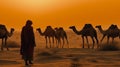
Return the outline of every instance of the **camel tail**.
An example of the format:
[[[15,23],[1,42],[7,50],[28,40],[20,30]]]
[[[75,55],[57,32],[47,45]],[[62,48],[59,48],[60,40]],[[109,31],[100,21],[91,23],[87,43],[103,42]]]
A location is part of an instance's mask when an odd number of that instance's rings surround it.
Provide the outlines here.
[[[68,34],[64,33],[65,38],[67,42],[67,44],[69,44],[67,35]]]

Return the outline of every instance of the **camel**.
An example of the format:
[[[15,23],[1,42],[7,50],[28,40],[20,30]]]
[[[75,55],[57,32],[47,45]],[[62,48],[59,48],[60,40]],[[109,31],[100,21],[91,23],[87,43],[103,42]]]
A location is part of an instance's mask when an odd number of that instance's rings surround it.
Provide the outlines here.
[[[53,28],[55,29],[55,33],[56,43],[57,47],[56,45],[57,49],[60,43],[61,43],[60,36],[60,32],[58,28],[56,27],[57,28]]]
[[[96,26],[96,28],[100,29],[99,30],[103,35],[102,40],[101,38],[101,43],[106,35],[107,37],[107,43],[109,43],[110,36],[112,39],[112,44],[114,42],[114,38],[119,37],[120,39],[120,31],[117,26],[118,25],[114,25],[112,24],[107,30],[103,30],[101,26],[101,25]]]
[[[54,29],[50,26],[47,26],[44,32],[42,34],[42,32],[40,28],[35,29],[39,32],[40,35],[45,36],[46,42],[46,48],[48,48],[48,40],[49,38],[50,49],[52,46],[51,47],[51,42],[50,38],[52,38],[53,44],[54,46],[54,41],[55,33]]]
[[[7,46],[7,40],[9,36],[10,38],[13,34],[14,30],[14,28],[11,28],[10,34],[8,31],[6,27],[5,26],[5,25],[0,24],[0,37],[2,40],[1,50],[3,51],[3,48],[6,47],[8,51],[9,49]]]
[[[94,42],[95,44],[94,37],[96,40],[97,44],[99,43],[97,36],[97,32],[96,31],[91,24],[85,24],[82,30],[78,31],[77,30],[75,26],[70,26],[69,28],[73,30],[77,35],[82,35],[83,44],[82,48],[84,48],[84,36],[86,38],[88,46],[88,48],[90,48],[88,40],[88,38],[86,37],[90,36],[92,38],[93,44],[92,48],[94,48]],[[99,45],[97,45],[97,46],[98,49]]]
[[[55,34],[56,40],[58,40],[57,48],[60,44],[61,46],[61,38],[63,42],[62,49],[64,47],[64,43],[65,43],[64,39],[66,39],[67,45],[68,43],[67,35],[65,31],[62,27],[58,27],[60,28],[55,28],[56,36]],[[69,49],[69,44],[68,47]]]

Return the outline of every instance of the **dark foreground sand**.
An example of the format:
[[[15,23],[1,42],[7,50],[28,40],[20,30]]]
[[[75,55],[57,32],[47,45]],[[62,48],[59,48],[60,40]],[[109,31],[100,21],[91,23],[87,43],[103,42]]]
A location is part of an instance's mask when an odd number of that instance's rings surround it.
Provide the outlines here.
[[[68,48],[62,49],[55,49],[57,48],[49,49],[40,49],[38,47],[35,51],[34,60],[34,64],[32,65],[27,66],[28,67],[75,67],[76,64],[76,67],[120,67],[120,51],[99,51],[91,49],[86,49],[74,48],[66,49]],[[23,67],[27,67],[25,66],[24,65],[23,60],[21,60],[21,57],[19,53],[19,49],[12,49],[9,51],[0,51],[0,67]]]

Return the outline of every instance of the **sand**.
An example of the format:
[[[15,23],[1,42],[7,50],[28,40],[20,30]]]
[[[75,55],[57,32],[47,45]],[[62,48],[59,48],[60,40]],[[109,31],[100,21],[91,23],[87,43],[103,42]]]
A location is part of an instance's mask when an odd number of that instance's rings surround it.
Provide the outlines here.
[[[84,49],[80,48],[82,47],[82,41],[80,36],[76,35],[72,32],[67,31],[69,32],[67,32],[69,41],[70,48],[67,48],[67,44],[65,44],[65,48],[52,48],[46,49],[45,46],[45,41],[44,37],[40,36],[37,32],[35,33],[36,39],[36,43],[37,45],[35,49],[34,58],[34,63],[33,65],[25,66],[20,54],[19,51],[20,48],[19,47],[15,48],[10,48],[10,51],[7,51],[5,48],[4,51],[0,51],[0,67],[120,67],[120,51],[100,51],[95,48],[96,49],[88,49],[86,44]],[[9,41],[13,41],[17,43],[19,46],[20,44],[20,33],[16,32],[12,37],[7,40]],[[92,43],[89,37],[90,45],[93,45],[90,43]],[[118,42],[119,42],[119,41],[118,37],[117,39],[114,39]],[[107,40],[103,41],[106,42],[106,41]],[[117,43],[119,45],[120,43]],[[100,38],[101,34],[99,37]],[[96,45],[95,46],[96,48]]]
[[[36,48],[34,56],[34,65],[29,65],[32,67],[49,67],[47,66],[52,67],[71,67],[75,65],[78,65],[78,67],[103,67],[107,66],[112,67],[119,67],[120,65],[120,51],[100,51],[91,49],[87,49],[71,48],[65,48],[61,49],[63,48],[58,49],[54,48],[55,49],[40,49]],[[9,51],[0,52],[0,67],[24,67],[24,63],[18,51],[20,50],[18,49],[11,49],[13,50]]]

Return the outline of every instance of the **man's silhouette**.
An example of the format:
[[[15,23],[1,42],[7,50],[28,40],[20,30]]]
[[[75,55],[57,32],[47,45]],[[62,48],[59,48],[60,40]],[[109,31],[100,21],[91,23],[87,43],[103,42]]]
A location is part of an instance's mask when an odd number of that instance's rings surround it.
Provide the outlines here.
[[[34,64],[32,63],[33,57],[34,47],[36,46],[35,41],[34,32],[33,31],[33,27],[30,25],[32,25],[32,21],[31,20],[27,20],[26,25],[22,28],[21,35],[21,46],[20,53],[22,56],[22,60],[23,58],[25,62],[25,66],[26,64],[27,66],[29,61],[29,64]]]

